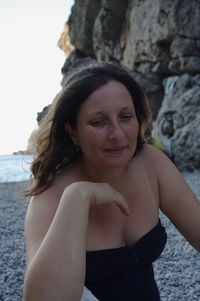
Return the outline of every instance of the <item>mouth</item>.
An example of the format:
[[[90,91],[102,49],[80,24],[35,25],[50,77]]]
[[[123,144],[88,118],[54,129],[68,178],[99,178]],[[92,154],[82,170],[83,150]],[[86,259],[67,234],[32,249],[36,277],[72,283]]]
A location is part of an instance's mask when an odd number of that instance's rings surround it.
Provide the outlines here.
[[[121,146],[117,147],[114,147],[103,150],[111,154],[119,154],[123,153],[123,151],[127,149],[127,146]]]

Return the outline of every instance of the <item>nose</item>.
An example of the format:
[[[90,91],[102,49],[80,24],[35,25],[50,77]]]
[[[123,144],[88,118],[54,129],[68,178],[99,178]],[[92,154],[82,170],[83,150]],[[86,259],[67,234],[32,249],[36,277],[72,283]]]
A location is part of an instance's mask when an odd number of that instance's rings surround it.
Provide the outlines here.
[[[123,130],[118,122],[112,122],[109,127],[109,138],[112,140],[117,140],[121,139],[124,135]]]

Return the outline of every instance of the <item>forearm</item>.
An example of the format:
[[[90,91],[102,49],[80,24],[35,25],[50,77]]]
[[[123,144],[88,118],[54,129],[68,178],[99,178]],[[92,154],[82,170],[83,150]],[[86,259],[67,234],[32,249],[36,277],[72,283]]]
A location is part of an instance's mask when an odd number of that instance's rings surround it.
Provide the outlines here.
[[[53,221],[40,247],[34,257],[27,270],[24,285],[24,300],[27,301],[52,301],[58,301],[65,300],[76,301],[80,300],[85,276],[85,245],[88,222],[88,214],[90,202],[87,198],[79,194],[73,195],[65,191],[61,200]]]

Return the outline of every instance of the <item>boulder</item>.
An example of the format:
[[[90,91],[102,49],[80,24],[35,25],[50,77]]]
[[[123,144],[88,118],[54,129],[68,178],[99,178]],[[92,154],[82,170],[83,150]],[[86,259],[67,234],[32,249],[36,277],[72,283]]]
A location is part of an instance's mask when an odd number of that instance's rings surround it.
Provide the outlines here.
[[[160,141],[164,144],[169,155],[180,170],[189,170],[200,169],[200,75],[192,76],[188,74],[184,74],[179,77],[172,88],[166,92],[162,105],[155,122],[154,122],[152,135],[159,141]]]
[[[118,62],[131,70],[134,77],[143,89],[149,100],[153,112],[154,126],[154,134],[165,143],[168,152],[180,169],[190,169],[199,168],[200,149],[199,144],[200,130],[198,125],[200,106],[200,94],[199,90],[200,74],[200,1],[194,0],[141,0],[75,0],[67,25],[59,41],[59,45],[68,56],[62,69],[63,75],[63,86],[68,71],[77,64],[86,63],[92,60],[109,60]],[[68,54],[69,45],[73,50]]]
[[[72,8],[72,12],[68,22],[70,39],[75,49],[67,60],[63,69],[64,76],[66,71],[71,63],[78,58],[89,57],[99,61],[104,60],[111,60],[116,61],[134,71],[136,79],[142,87],[149,98],[153,113],[155,120],[159,110],[164,96],[162,82],[164,78],[171,75],[188,73],[193,74],[200,73],[200,24],[199,20],[200,12],[200,2],[195,0],[188,1],[184,0],[170,0],[166,1],[156,0],[104,0],[100,1],[96,0],[76,0]]]
[[[68,21],[69,31],[70,40],[72,45],[74,45],[77,50],[85,54],[85,56],[90,55],[88,56],[94,55],[93,48],[93,32],[94,24],[101,7],[101,1],[97,0],[78,0],[80,1],[75,1],[74,5],[72,7],[71,14]]]

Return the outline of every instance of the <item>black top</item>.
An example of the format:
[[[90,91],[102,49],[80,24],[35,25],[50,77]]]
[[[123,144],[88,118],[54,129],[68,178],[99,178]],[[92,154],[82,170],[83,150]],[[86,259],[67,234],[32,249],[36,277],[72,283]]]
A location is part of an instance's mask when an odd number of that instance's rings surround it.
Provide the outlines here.
[[[101,301],[156,301],[160,300],[158,289],[154,277],[152,262],[158,258],[163,250],[167,240],[166,232],[159,220],[157,225],[134,244],[135,245],[117,248],[93,251],[86,252],[86,275],[85,284],[88,289]]]

